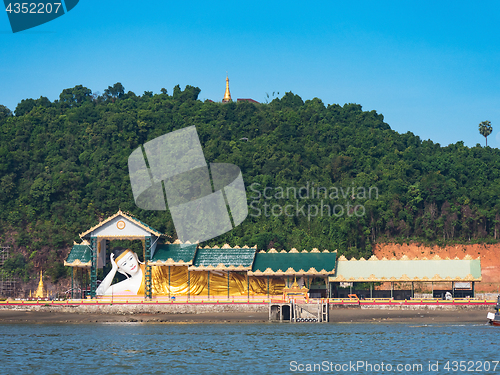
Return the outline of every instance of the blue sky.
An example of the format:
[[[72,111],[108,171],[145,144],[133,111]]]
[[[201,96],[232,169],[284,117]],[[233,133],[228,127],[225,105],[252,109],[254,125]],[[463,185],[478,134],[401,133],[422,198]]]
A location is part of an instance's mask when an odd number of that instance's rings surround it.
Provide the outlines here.
[[[46,96],[51,100],[57,99],[61,90],[81,84],[100,94],[110,85],[120,81],[126,89],[141,95],[145,90],[158,93],[163,86],[171,93],[176,84],[201,87],[200,99],[221,100],[224,94],[226,70],[229,74],[232,97],[266,101],[266,93],[291,91],[304,99],[321,98],[325,104],[359,103],[366,110],[376,110],[394,130],[403,133],[410,131],[424,139],[430,139],[443,145],[463,141],[467,145],[484,144],[484,138],[478,132],[478,124],[484,120],[492,121],[493,133],[489,138],[489,146],[500,148],[500,2],[487,1],[476,4],[461,1],[425,2],[368,1],[352,2],[242,2],[80,1],[67,15],[35,28],[12,34],[6,12],[0,13],[0,103],[13,110],[22,99]]]

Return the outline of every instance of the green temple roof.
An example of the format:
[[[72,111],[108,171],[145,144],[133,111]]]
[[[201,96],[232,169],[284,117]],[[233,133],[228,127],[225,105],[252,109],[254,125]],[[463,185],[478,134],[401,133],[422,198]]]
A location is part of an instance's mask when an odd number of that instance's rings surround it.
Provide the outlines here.
[[[327,251],[321,252],[316,249],[310,252],[304,251],[299,253],[297,250],[293,249],[289,252],[283,251],[279,253],[275,251],[257,253],[255,259],[252,269],[249,275],[259,276],[264,275],[282,276],[283,275],[330,275],[335,272],[336,260],[336,252],[329,252]]]
[[[88,244],[75,244],[72,248],[67,258],[64,262],[64,266],[79,267],[91,267],[91,250]]]
[[[192,270],[213,270],[236,271],[250,271],[255,258],[256,248],[250,248],[246,247],[240,248],[238,247],[232,248],[226,245],[221,248],[216,247],[212,248],[207,247],[198,249],[193,264],[189,269]]]
[[[168,243],[166,244],[161,244],[157,245],[152,260],[148,263],[151,265],[178,265],[192,265],[194,257],[196,253],[197,248],[197,244],[172,244]]]

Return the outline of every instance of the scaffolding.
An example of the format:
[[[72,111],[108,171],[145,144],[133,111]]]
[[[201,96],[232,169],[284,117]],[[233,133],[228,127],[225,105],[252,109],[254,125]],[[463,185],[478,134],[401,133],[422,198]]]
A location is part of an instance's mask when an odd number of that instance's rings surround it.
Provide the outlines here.
[[[10,254],[10,246],[0,246],[0,297],[14,297],[16,292],[16,288],[18,281],[18,279],[6,273],[3,268],[5,262],[9,258]]]

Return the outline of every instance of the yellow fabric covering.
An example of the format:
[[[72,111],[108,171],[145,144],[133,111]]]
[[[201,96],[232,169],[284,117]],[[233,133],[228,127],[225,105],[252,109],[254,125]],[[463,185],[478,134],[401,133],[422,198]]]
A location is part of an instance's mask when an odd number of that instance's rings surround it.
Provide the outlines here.
[[[227,273],[218,271],[210,271],[210,287],[208,288],[208,271],[189,271],[189,286],[188,283],[188,271],[187,267],[173,266],[152,266],[152,279],[153,295],[187,295],[189,290],[190,295],[210,295],[216,295],[227,296],[228,292],[228,286]],[[247,295],[247,276],[231,272],[229,276],[229,295],[234,296]],[[267,281],[267,277],[249,277],[250,290],[249,295],[267,295],[268,291]],[[269,278],[269,295],[276,295],[282,294],[286,283],[281,279]],[[170,283],[169,280],[169,267],[170,269]]]

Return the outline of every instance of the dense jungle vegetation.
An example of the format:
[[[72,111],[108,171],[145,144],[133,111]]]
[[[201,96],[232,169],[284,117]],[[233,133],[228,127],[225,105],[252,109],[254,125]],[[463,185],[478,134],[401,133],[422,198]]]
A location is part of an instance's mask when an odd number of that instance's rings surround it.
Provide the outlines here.
[[[256,245],[260,248],[337,249],[348,256],[370,256],[373,243],[415,241],[441,244],[453,242],[489,242],[498,240],[500,224],[500,153],[498,149],[478,146],[469,148],[461,142],[444,147],[410,133],[400,134],[390,129],[380,113],[363,111],[359,104],[326,105],[318,98],[305,101],[290,92],[266,104],[243,102],[224,104],[197,100],[200,88],[188,86],[183,90],[177,85],[171,95],[163,88],[161,94],[146,92],[140,96],[126,91],[118,82],[99,96],[83,86],[65,89],[54,103],[44,97],[22,100],[13,112],[0,105],[0,244],[11,245],[14,253],[3,269],[26,279],[41,267],[55,280],[68,274],[62,263],[78,234],[88,229],[120,208],[161,231],[176,237],[169,212],[143,211],[135,206],[129,179],[127,160],[132,151],[153,138],[187,126],[196,125],[207,161],[233,163],[241,168],[247,191],[250,214],[242,224],[209,244]],[[294,189],[302,194],[296,199],[287,187]],[[323,214],[314,211],[324,205]],[[287,215],[279,213],[288,205]]]

